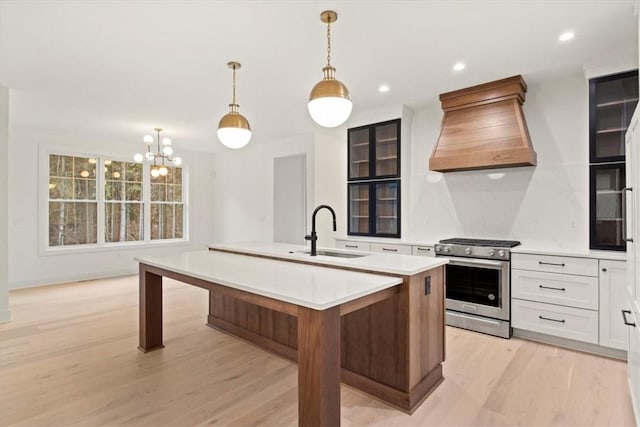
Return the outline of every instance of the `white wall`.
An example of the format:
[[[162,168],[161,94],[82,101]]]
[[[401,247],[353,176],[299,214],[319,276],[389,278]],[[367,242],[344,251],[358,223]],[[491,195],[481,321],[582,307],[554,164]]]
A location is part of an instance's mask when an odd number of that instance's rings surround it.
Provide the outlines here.
[[[434,241],[440,238],[456,236],[467,237],[516,239],[528,245],[588,249],[588,84],[581,72],[576,72],[539,83],[530,83],[524,108],[532,143],[538,155],[538,166],[448,173],[443,174],[427,171],[427,160],[437,139],[442,113],[438,104],[416,112],[414,119],[411,212],[414,221],[411,233],[405,237]]]
[[[384,108],[366,111],[355,111],[345,124],[337,128],[329,129],[318,127],[315,136],[315,165],[316,169],[315,182],[315,192],[316,196],[314,205],[327,204],[333,207],[337,215],[337,231],[333,232],[331,226],[331,220],[317,219],[318,246],[333,246],[335,237],[346,237],[348,230],[347,209],[347,133],[349,128],[400,118],[402,119],[401,130],[401,192],[402,196],[401,213],[402,234],[405,235],[407,229],[410,225],[409,198],[405,195],[410,193],[411,151],[411,141],[412,111],[401,105],[394,105]]]
[[[428,171],[428,159],[438,136],[442,112],[439,101],[413,111],[409,142],[409,156],[403,151],[402,165],[411,165],[407,178],[403,173],[402,194],[404,211],[409,218],[403,215],[402,240],[434,242],[441,238],[458,236],[465,237],[518,239],[524,243],[557,248],[588,248],[588,85],[581,70],[537,83],[530,83],[524,108],[532,142],[538,156],[538,166],[450,173],[443,174]],[[342,230],[338,235],[346,235],[346,128],[316,133],[316,203],[327,203],[336,208]],[[365,114],[368,123],[398,118],[399,108]],[[320,245],[333,245],[332,241],[322,237],[330,234],[324,229],[319,234]],[[361,120],[357,117],[349,121],[348,127],[359,125]],[[407,142],[407,132],[403,131],[403,145]],[[411,117],[406,108],[402,114]]]
[[[8,214],[8,176],[9,162],[8,158],[9,128],[8,122],[9,116],[9,92],[8,88],[0,86],[0,322],[9,321],[10,315],[8,301]]]
[[[314,199],[313,184],[314,168],[313,135],[303,135],[276,142],[264,143],[250,142],[248,146],[239,150],[228,149],[220,153],[216,154],[210,168],[215,175],[213,192],[216,204],[210,218],[214,228],[212,242],[257,241],[273,241],[273,158],[298,154],[307,154],[307,193],[308,201],[307,212],[312,212],[312,203]]]
[[[131,158],[132,154],[143,149],[141,139],[134,135],[132,141],[120,142],[110,140],[109,135],[91,134],[71,134],[10,124],[9,162],[11,166],[9,173],[10,188],[8,192],[9,208],[9,287],[13,288],[135,273],[138,267],[132,258],[144,253],[163,253],[177,250],[176,246],[139,246],[135,249],[123,248],[67,254],[41,255],[39,244],[43,239],[38,236],[39,215],[47,214],[39,211],[39,185],[42,172],[38,170],[39,146],[43,146],[102,155],[110,155]],[[213,236],[213,223],[210,215],[214,206],[211,170],[212,155],[204,153],[189,153],[180,148],[180,141],[174,141],[174,148],[183,160],[188,177],[189,193],[188,215],[191,241],[178,247],[183,250],[191,248],[204,248]]]

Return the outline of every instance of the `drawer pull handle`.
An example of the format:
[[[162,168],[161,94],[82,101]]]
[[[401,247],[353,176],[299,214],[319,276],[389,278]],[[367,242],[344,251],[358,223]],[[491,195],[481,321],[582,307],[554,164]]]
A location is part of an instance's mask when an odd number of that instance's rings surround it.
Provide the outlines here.
[[[399,249],[389,248],[384,248],[383,246],[382,250],[384,251],[397,252],[398,250]]]
[[[555,266],[564,267],[565,265],[565,263],[554,263],[539,261],[539,265],[546,265]]]
[[[359,245],[351,245],[345,244],[345,247],[348,248],[356,248],[357,250],[358,246]]]
[[[561,291],[566,291],[566,288],[562,288],[550,287],[542,285],[539,285],[539,288],[544,289],[556,290]]]
[[[637,324],[633,322],[629,322],[626,317],[627,314],[631,314],[631,311],[629,310],[621,310],[622,312],[623,321],[625,324],[626,325],[635,327],[636,325]]]
[[[431,251],[431,249],[429,248],[424,248],[418,247],[417,250],[420,251]]]
[[[561,320],[549,318],[539,315],[539,319],[551,321],[561,323],[565,323],[565,320],[563,319],[559,319]]]

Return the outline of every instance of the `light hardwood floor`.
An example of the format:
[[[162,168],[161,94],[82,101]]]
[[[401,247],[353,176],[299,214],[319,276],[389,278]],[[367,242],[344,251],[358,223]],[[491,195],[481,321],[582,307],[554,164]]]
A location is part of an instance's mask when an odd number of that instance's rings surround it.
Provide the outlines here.
[[[128,425],[152,426],[235,425],[297,426],[297,372],[296,365],[206,326],[207,296],[204,290],[165,279],[165,349],[147,354],[138,351],[138,312],[137,277],[132,276],[13,291],[9,294],[12,322],[0,325],[0,426],[65,426]],[[530,426],[561,425],[633,426],[634,422],[629,399],[624,362],[517,339],[507,340],[447,327],[445,380],[410,417],[346,386],[341,387],[342,426],[376,425],[381,426],[525,425]]]

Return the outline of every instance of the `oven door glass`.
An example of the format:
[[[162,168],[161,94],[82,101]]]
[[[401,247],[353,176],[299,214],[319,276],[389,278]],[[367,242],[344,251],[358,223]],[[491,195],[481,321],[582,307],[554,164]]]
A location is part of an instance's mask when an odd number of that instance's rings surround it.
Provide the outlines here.
[[[474,266],[473,262],[459,262],[452,260],[446,266],[446,298],[449,299],[494,307],[500,307],[502,294],[502,269],[498,268],[492,268],[485,266]]]

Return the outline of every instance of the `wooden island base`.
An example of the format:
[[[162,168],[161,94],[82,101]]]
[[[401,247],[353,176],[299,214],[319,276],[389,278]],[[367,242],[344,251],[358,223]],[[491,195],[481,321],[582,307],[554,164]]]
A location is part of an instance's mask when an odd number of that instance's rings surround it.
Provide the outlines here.
[[[412,413],[432,390],[443,380],[442,365],[445,355],[443,266],[412,276],[402,276],[403,283],[389,290],[382,300],[363,307],[349,307],[350,312],[341,312],[341,381],[406,412]],[[211,290],[210,298],[208,325],[239,337],[267,350],[293,361],[297,361],[298,351],[298,319],[294,316],[237,299]]]

